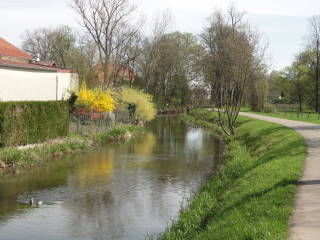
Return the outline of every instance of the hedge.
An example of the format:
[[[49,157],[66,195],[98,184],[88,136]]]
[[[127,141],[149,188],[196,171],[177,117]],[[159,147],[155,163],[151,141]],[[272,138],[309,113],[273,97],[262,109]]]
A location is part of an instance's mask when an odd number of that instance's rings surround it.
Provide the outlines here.
[[[0,102],[0,146],[16,146],[42,142],[52,138],[63,137],[67,135],[69,126],[68,103],[61,101],[35,102]]]

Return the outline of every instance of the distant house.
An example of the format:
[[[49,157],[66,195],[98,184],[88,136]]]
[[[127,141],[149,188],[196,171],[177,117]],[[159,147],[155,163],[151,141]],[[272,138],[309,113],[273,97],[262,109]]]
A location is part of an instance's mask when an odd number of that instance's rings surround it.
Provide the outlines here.
[[[58,68],[53,61],[52,63],[42,62],[38,59],[35,59],[25,52],[14,46],[2,38],[0,38],[0,101],[37,101],[60,100],[68,98],[69,90],[75,90],[78,86],[78,74],[73,72],[71,70]]]
[[[130,85],[135,82],[135,81],[137,77],[132,68],[128,67],[117,67],[117,68],[112,64],[108,64],[108,70],[107,68],[108,75],[107,79],[115,79],[113,83],[113,84],[117,85],[122,83],[126,83]],[[103,84],[105,81],[105,75],[103,70],[103,66],[101,64],[97,64],[99,65],[94,66],[94,71],[100,84]]]

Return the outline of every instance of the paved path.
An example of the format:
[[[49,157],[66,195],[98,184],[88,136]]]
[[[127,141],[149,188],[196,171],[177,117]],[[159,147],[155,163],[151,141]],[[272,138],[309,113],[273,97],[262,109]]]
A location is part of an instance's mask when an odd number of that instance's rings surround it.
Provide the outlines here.
[[[303,136],[308,147],[308,155],[305,164],[304,172],[297,193],[294,213],[290,222],[290,240],[320,240],[320,125],[311,123],[288,120],[271,117],[248,113],[240,113],[240,115],[276,123],[286,126],[295,130]]]

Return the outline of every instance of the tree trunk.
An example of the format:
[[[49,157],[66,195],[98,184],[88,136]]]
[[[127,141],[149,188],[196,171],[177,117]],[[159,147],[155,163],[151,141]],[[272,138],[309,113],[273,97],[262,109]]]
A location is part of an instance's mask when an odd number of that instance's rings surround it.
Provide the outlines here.
[[[316,78],[315,76],[316,84],[315,91],[316,91],[315,95],[316,99],[315,104],[315,111],[318,112],[319,112],[319,59],[320,61],[319,57],[320,51],[319,40],[317,40],[316,53],[317,54],[316,59]]]
[[[299,111],[302,112],[302,99],[301,95],[298,96],[299,100]]]

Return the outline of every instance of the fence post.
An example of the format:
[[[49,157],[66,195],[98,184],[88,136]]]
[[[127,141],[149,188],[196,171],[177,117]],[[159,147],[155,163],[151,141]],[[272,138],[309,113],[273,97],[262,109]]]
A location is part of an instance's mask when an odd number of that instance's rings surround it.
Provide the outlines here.
[[[76,118],[77,122],[76,120],[77,126],[77,130],[76,131],[78,135],[80,132],[80,117],[78,117]]]

